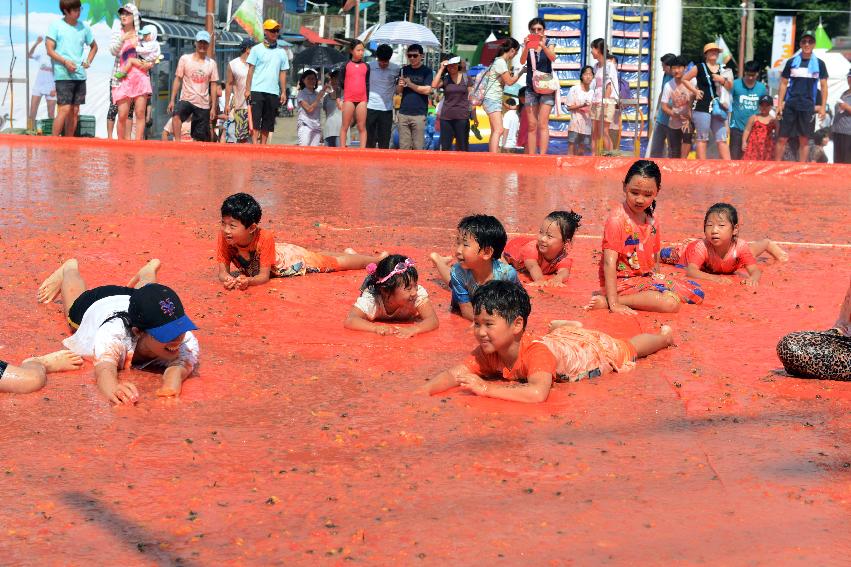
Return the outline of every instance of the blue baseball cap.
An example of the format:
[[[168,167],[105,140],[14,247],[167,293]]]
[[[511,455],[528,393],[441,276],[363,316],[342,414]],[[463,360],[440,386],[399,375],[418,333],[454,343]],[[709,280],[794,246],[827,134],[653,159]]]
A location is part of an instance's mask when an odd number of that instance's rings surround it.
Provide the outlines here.
[[[209,33],[205,30],[201,30],[196,33],[195,40],[197,42],[204,42],[211,43],[211,37]]]
[[[170,288],[161,284],[150,283],[134,291],[130,297],[128,312],[131,326],[135,327],[150,335],[159,342],[168,343],[176,339],[185,332],[198,329],[196,325],[189,319],[177,294]]]

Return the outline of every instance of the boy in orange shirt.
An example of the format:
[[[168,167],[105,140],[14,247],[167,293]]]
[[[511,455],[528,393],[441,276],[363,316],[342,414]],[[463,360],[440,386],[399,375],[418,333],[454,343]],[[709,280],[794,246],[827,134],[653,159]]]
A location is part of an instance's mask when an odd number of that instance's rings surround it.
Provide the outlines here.
[[[348,248],[344,253],[312,252],[294,244],[275,242],[273,233],[258,227],[262,214],[261,206],[252,196],[245,193],[237,193],[226,198],[221,207],[221,231],[218,238],[217,248],[218,278],[227,290],[236,289],[244,290],[251,286],[264,284],[272,277],[285,277],[317,273],[362,269],[372,262],[377,263],[387,255],[387,251],[375,256],[358,255]],[[235,268],[232,273],[231,266]]]
[[[428,394],[438,393],[459,386],[475,394],[514,401],[541,402],[547,399],[553,382],[571,382],[586,378],[593,378],[612,371],[621,372],[634,369],[636,359],[645,357],[671,345],[674,341],[671,327],[663,326],[659,334],[640,334],[628,340],[617,339],[601,332],[582,328],[581,323],[572,321],[553,321],[550,325],[550,332],[537,340],[524,332],[531,309],[530,297],[521,285],[508,281],[493,280],[476,289],[472,299],[475,314],[473,332],[480,344],[465,363],[446,370],[427,382],[423,389]]]

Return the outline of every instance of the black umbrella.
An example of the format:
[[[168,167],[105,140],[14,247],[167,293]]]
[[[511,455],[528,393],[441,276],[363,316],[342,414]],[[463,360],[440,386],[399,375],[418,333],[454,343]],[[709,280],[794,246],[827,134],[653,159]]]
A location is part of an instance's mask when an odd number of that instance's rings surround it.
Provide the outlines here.
[[[333,67],[347,60],[346,55],[334,49],[323,46],[314,46],[306,49],[296,54],[293,62],[295,66],[302,66],[318,68],[326,68]]]

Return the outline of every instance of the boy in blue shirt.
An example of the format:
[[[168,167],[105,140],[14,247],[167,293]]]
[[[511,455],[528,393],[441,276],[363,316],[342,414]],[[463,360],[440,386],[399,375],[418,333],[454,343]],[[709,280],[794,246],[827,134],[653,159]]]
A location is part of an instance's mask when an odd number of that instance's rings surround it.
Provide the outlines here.
[[[471,300],[474,291],[483,284],[492,280],[505,280],[519,284],[516,270],[510,265],[500,260],[502,253],[507,242],[507,233],[499,220],[490,215],[472,215],[463,218],[458,225],[455,257],[457,262],[450,267],[451,257],[443,257],[434,252],[430,256],[442,278],[449,284],[452,294],[452,309],[471,322],[475,316]]]
[[[730,122],[730,143],[731,159],[736,160],[741,160],[743,155],[742,140],[744,131],[751,116],[757,113],[759,109],[759,101],[762,96],[767,94],[767,88],[763,83],[757,81],[760,67],[756,61],[747,61],[743,68],[743,77],[737,79],[733,82],[732,97],[732,110]]]
[[[48,56],[52,59],[56,87],[57,109],[53,127],[53,135],[74,136],[78,121],[80,105],[85,104],[86,90],[86,72],[98,50],[91,28],[79,20],[81,12],[81,0],[60,0],[60,9],[64,18],[52,22],[47,32],[45,45]],[[85,45],[89,46],[88,55],[84,62],[83,53]]]

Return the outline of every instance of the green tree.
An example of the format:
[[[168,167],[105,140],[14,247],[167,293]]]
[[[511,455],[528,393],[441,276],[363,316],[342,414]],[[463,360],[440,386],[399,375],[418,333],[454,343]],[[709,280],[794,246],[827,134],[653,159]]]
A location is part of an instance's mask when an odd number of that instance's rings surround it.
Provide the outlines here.
[[[112,26],[113,22],[117,17],[117,11],[123,3],[119,0],[85,0],[81,2],[83,8],[88,7],[86,21],[89,25],[93,25],[103,20],[108,26]]]

